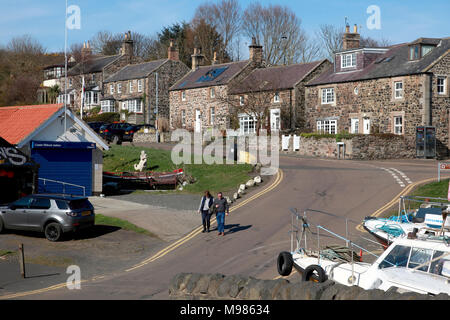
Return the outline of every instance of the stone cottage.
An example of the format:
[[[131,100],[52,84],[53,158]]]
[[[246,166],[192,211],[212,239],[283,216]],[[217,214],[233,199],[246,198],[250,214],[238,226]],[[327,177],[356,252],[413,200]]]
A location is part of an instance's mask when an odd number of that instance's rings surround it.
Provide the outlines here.
[[[414,149],[416,126],[436,126],[438,155],[447,156],[449,146],[449,110],[450,106],[449,87],[450,61],[450,38],[421,38],[409,43],[403,43],[384,48],[361,48],[359,44],[360,36],[355,25],[352,33],[347,26],[343,39],[343,51],[335,53],[334,66],[306,85],[306,128],[310,131],[334,134],[344,132],[364,134],[379,133],[389,133],[404,136],[407,144]]]
[[[201,132],[208,128],[217,128],[222,130],[230,127],[230,111],[229,104],[226,100],[229,88],[236,82],[240,81],[256,68],[263,66],[263,57],[262,46],[257,44],[255,38],[249,47],[250,53],[249,60],[219,64],[215,59],[212,63],[212,65],[204,66],[205,59],[201,52],[201,48],[196,48],[192,57],[192,70],[175,84],[170,89],[170,129],[183,128],[197,132]]]
[[[330,67],[331,63],[327,60],[322,60],[313,62],[281,66],[273,66],[265,68],[259,68],[254,70],[245,78],[241,81],[233,83],[229,91],[230,97],[230,101],[234,101],[234,106],[238,114],[239,124],[241,134],[251,134],[256,132],[256,119],[251,113],[258,112],[266,113],[265,122],[261,125],[272,132],[304,126],[305,84],[315,78]]]
[[[134,48],[134,42],[131,38],[131,32],[129,31],[125,34],[119,54],[108,56],[102,56],[94,55],[90,46],[89,42],[85,43],[82,49],[81,60],[67,72],[67,102],[70,107],[75,110],[80,110],[82,99],[83,77],[84,79],[84,84],[85,100],[83,110],[89,110],[100,105],[103,88],[103,80],[107,78],[119,70],[127,65],[142,62],[142,58],[134,56],[133,52]],[[61,93],[58,99],[58,103],[64,103],[64,95],[65,83],[64,74],[62,74],[61,82]]]
[[[143,63],[128,65],[118,71],[109,77],[104,81],[103,92],[103,96],[101,99],[101,108],[102,112],[121,112],[121,120],[125,120],[131,123],[140,124],[154,124],[156,121],[161,124],[165,123],[168,130],[169,118],[170,114],[169,109],[169,88],[190,70],[184,63],[179,60],[179,54],[172,41],[168,51],[168,58]]]

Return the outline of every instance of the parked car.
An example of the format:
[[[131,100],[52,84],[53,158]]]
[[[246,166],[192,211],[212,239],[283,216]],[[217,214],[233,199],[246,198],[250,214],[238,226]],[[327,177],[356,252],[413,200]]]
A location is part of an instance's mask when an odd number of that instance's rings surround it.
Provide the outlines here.
[[[63,233],[74,232],[94,226],[95,222],[95,216],[94,207],[86,197],[80,197],[64,195],[34,194],[24,197],[8,205],[0,208],[0,233],[5,229],[43,232],[46,238],[50,241],[57,241],[61,239]]]
[[[101,126],[105,125],[105,123],[103,122],[89,122],[88,125],[97,133],[99,133]]]
[[[113,143],[120,144],[124,141],[128,141],[132,142],[134,133],[130,134],[131,129],[132,125],[128,123],[115,123],[111,124],[106,124],[101,127],[100,126],[99,135],[109,143]]]

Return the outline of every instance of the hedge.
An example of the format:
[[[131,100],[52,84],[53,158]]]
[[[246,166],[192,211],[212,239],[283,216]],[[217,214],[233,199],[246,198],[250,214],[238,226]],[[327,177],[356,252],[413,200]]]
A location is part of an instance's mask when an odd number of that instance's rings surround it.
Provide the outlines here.
[[[86,122],[102,122],[111,123],[115,122],[120,121],[120,114],[118,113],[108,112],[110,113],[103,113],[91,116],[85,119]]]

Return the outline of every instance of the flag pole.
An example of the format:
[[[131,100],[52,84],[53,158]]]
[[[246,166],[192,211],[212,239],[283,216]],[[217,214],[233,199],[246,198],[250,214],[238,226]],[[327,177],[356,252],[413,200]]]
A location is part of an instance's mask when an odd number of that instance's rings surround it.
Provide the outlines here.
[[[67,58],[67,10],[68,0],[66,0],[65,5],[66,3],[65,12],[65,60],[65,67],[64,96],[64,134],[66,133],[67,129],[67,121],[66,117],[67,109],[67,67],[68,63]]]

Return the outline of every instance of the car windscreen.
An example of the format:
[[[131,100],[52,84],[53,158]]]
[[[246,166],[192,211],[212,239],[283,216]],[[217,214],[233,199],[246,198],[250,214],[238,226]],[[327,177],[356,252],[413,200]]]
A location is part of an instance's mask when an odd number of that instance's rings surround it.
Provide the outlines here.
[[[69,206],[71,210],[88,209],[92,209],[92,206],[88,199],[76,199],[78,200],[73,200],[69,201]]]

